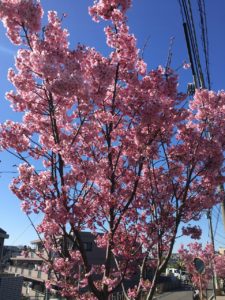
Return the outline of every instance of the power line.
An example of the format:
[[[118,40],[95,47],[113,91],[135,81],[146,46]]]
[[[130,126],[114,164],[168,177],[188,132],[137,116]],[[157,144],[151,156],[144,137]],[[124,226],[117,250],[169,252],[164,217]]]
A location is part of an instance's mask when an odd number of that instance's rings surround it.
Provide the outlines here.
[[[225,246],[225,242],[224,241],[222,242],[217,239],[215,239],[216,242],[223,246]]]
[[[183,23],[186,41],[187,46],[190,60],[191,60],[196,64],[192,68],[192,72],[194,79],[195,89],[191,88],[191,92],[194,94],[196,88],[206,88],[205,83],[204,76],[202,70],[200,57],[198,48],[198,44],[194,21],[192,11],[191,0],[183,0],[178,3],[182,4],[182,9],[183,9],[186,22]],[[205,7],[203,2],[199,2],[200,8],[200,16],[202,32],[203,46],[203,51],[205,58],[206,66],[207,70],[208,86],[210,82],[210,75],[208,65],[209,65],[208,48],[208,39],[206,26],[205,21],[206,23],[206,15],[205,10],[203,11]],[[215,253],[214,238],[212,223],[211,209],[209,209],[207,213],[207,217],[209,221],[209,230],[214,253]],[[214,296],[216,300],[217,279],[215,269],[212,263],[213,275],[213,286]],[[209,132],[207,135],[209,136]],[[217,225],[218,227],[218,220]]]
[[[204,53],[205,63],[206,74],[208,86],[209,89],[211,89],[211,84],[209,68],[209,59],[208,34],[207,21],[206,16],[205,1],[203,0],[198,0],[198,5],[200,18],[200,22],[202,39],[202,44]]]
[[[204,77],[203,74],[202,70],[200,57],[198,45],[197,37],[196,33],[195,24],[193,17],[192,8],[190,0],[187,1],[188,3],[189,17],[191,26],[190,30],[191,30],[193,37],[194,55],[196,58],[197,68],[199,75],[199,79],[200,87],[204,87],[205,85]]]
[[[191,25],[190,16],[189,16],[187,4],[185,0],[180,0],[182,1],[179,1],[182,16],[183,20],[183,25],[184,31],[187,47],[189,57],[191,65],[192,73],[195,85],[195,89],[199,84],[198,80],[199,76],[198,71],[196,58],[195,51],[195,45],[193,35],[193,29]]]
[[[13,240],[12,245],[16,245],[15,244],[26,232],[32,225],[33,221],[32,223],[30,222],[18,236]],[[35,219],[35,223],[37,221],[40,216],[41,215],[37,215]]]
[[[196,28],[194,20],[191,2],[190,0],[179,0],[179,2],[183,24],[186,42],[187,45],[189,58],[192,65],[192,73],[194,78],[195,88],[205,88],[205,80],[204,75],[202,69],[201,59],[199,53],[198,40],[196,32]],[[206,72],[207,82],[208,88],[211,89],[211,84],[209,67],[208,34],[206,14],[205,4],[204,0],[198,0],[199,16],[201,28],[202,44]]]
[[[22,232],[13,240],[12,245],[16,245],[15,244],[25,233],[31,226],[31,224],[28,224]]]
[[[215,228],[214,232],[214,236],[216,236],[216,234],[218,226],[220,215],[220,214],[221,206],[217,213],[216,225]]]
[[[216,234],[220,237],[218,238],[221,238],[225,240],[225,236],[222,235],[218,233]]]

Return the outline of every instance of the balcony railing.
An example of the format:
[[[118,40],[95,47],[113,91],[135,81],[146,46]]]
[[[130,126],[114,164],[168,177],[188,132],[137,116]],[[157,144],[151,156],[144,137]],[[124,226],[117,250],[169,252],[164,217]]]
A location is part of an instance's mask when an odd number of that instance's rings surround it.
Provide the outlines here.
[[[35,280],[35,279],[39,281],[44,281],[48,279],[48,275],[45,273],[39,270],[24,268],[12,266],[9,266],[6,270],[5,268],[5,272],[9,273],[22,275],[23,277],[30,278]]]
[[[32,260],[36,261],[35,260],[39,261],[43,259],[42,258],[34,252],[30,252],[29,251],[28,256],[19,255],[15,257],[12,257],[11,260],[14,261],[34,261]],[[42,257],[47,258],[47,255],[44,251],[42,254]]]
[[[26,288],[23,288],[22,294],[27,297],[29,296],[29,300],[44,300],[45,298],[45,294],[39,291],[32,289],[30,289],[29,293],[27,293]],[[58,300],[65,300],[67,299],[63,297],[50,295],[49,298],[51,300],[51,299]]]

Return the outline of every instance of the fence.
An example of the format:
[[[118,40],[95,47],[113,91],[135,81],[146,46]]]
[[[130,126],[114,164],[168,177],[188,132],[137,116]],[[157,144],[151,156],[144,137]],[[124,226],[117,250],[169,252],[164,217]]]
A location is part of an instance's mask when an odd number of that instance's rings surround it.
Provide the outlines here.
[[[119,292],[115,293],[110,296],[110,300],[125,300],[125,297],[124,297],[122,292]]]
[[[113,294],[112,294],[109,299],[110,300],[126,300],[126,299],[122,292],[118,292]],[[146,298],[146,292],[141,292],[140,300],[145,300]]]

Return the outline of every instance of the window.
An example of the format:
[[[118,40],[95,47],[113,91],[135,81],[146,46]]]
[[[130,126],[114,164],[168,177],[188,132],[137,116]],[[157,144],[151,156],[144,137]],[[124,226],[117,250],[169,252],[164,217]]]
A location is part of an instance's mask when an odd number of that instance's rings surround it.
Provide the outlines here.
[[[41,274],[42,274],[40,270],[39,270],[37,274],[37,278],[41,278]]]
[[[84,242],[84,249],[87,251],[92,251],[92,243],[90,242]]]

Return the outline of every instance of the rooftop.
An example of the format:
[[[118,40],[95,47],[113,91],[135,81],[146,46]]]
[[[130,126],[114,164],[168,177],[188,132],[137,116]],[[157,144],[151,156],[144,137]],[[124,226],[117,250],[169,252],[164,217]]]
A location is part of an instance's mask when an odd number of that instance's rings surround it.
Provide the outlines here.
[[[9,238],[9,235],[5,232],[7,231],[4,231],[1,227],[0,229],[0,238],[5,238],[3,239]]]

